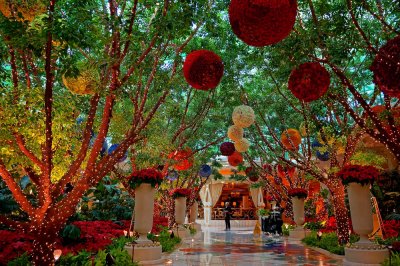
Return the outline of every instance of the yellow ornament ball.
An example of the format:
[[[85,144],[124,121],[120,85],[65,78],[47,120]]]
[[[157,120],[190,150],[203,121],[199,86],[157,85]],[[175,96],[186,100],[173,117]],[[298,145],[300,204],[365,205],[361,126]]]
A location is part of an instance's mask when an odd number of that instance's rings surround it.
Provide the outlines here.
[[[70,90],[73,93],[81,95],[92,94],[98,89],[99,83],[99,74],[96,70],[92,69],[86,69],[88,70],[84,70],[76,77],[66,77],[64,74],[62,77],[63,82],[66,88]]]
[[[19,21],[31,21],[38,15],[42,13],[46,12],[46,5],[43,1],[39,0],[0,0],[0,11],[5,17],[10,18],[14,18]]]
[[[249,149],[250,145],[250,142],[245,138],[243,138],[239,140],[234,143],[234,144],[236,151],[241,152],[241,153],[245,152]]]
[[[228,138],[232,139],[231,140],[236,142],[237,141],[241,140],[243,137],[244,132],[243,128],[239,127],[235,125],[233,125],[228,128]]]
[[[232,119],[234,124],[235,125],[242,128],[246,128],[250,126],[254,123],[255,119],[255,116],[254,111],[250,106],[244,105],[240,105],[242,106],[237,106],[234,110],[232,115]]]

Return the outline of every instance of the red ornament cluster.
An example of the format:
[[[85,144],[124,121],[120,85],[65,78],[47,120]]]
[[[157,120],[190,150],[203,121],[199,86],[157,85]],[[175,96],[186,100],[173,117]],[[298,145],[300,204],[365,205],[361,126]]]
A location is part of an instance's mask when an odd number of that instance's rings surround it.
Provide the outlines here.
[[[235,151],[232,155],[228,156],[228,161],[230,165],[234,167],[240,165],[242,162],[243,164],[243,157],[240,152]]]
[[[197,50],[192,52],[186,57],[183,68],[184,76],[187,82],[194,88],[200,90],[208,90],[213,89],[218,86],[220,82],[223,75],[224,67],[223,63],[221,59],[218,55],[211,51],[205,50]]]
[[[379,178],[380,174],[379,170],[376,168],[372,166],[352,165],[348,165],[344,167],[337,173],[338,177],[342,179],[342,184],[346,185],[353,182],[358,183],[362,185],[367,185],[372,183]]]
[[[249,180],[253,182],[257,182],[259,179],[258,172],[252,167],[247,167],[245,170],[246,175],[249,179]]]
[[[190,148],[186,148],[186,149],[178,151],[173,152],[169,154],[168,158],[173,160],[174,162],[172,166],[175,170],[180,171],[182,171],[187,170],[193,166],[193,162],[192,151]]]
[[[290,189],[288,192],[289,197],[294,197],[303,198],[303,199],[307,198],[308,194],[306,189],[300,188],[292,188],[294,189]]]
[[[225,142],[220,145],[220,150],[221,154],[225,156],[229,156],[233,154],[235,151],[235,147],[233,143],[231,142]]]
[[[370,68],[374,75],[374,83],[378,85],[379,89],[387,95],[393,97],[400,98],[400,40],[400,36],[398,36],[393,39],[389,40],[383,47],[381,47],[373,63]]]
[[[297,0],[286,0],[282,1],[272,0],[261,0],[257,1],[247,0],[232,0],[229,7],[229,18],[232,29],[239,39],[249,45],[257,47],[261,47],[277,43],[284,39],[289,35],[295,23],[297,11]]]
[[[134,189],[138,187],[143,183],[147,183],[152,185],[154,188],[156,185],[160,185],[163,180],[163,176],[162,176],[161,172],[158,171],[152,168],[147,168],[149,169],[138,170],[140,171],[135,171],[130,175],[128,183],[129,183],[130,187]]]
[[[292,71],[289,78],[288,87],[295,97],[306,102],[314,101],[318,99],[324,95],[327,91],[329,87],[330,83],[330,75],[328,71],[322,66],[316,62],[310,62],[302,64],[297,68]]]
[[[176,188],[172,190],[169,193],[170,196],[174,198],[183,197],[189,197],[191,192],[191,190],[190,189],[182,188]]]

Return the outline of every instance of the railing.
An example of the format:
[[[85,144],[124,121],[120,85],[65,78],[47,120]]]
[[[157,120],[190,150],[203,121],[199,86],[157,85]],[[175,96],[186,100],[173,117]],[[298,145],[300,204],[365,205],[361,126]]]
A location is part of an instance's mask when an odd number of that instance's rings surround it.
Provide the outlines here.
[[[232,208],[232,216],[231,214],[232,219],[237,220],[248,220],[255,219],[256,217],[256,209],[254,208]],[[225,218],[224,208],[213,208],[212,213],[212,219],[215,220],[221,220]]]

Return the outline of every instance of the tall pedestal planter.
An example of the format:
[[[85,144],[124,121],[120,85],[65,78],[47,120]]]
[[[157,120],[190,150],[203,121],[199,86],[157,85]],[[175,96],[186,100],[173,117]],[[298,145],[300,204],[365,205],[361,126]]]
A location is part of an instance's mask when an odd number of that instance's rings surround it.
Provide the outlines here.
[[[140,237],[136,240],[137,244],[128,244],[124,247],[132,257],[133,255],[133,260],[139,262],[139,265],[149,265],[162,262],[162,246],[158,243],[154,243],[147,239],[147,233],[151,231],[153,223],[154,203],[154,198],[156,190],[149,184],[143,182],[139,187],[135,189],[135,206],[134,210],[135,214],[135,219],[134,230],[139,233]]]
[[[181,238],[185,238],[189,236],[190,236],[190,231],[183,227],[184,221],[185,223],[186,209],[186,197],[177,197],[175,200],[175,220],[177,225],[176,234]]]
[[[303,239],[306,235],[306,230],[301,226],[304,224],[305,220],[304,202],[305,200],[304,198],[292,197],[291,198],[291,199],[293,207],[294,220],[296,224],[296,228],[293,230],[289,232],[289,237],[293,239],[299,240]]]
[[[360,240],[351,246],[345,248],[345,258],[344,265],[354,266],[369,265],[380,265],[389,255],[388,250],[384,247],[371,242],[368,238],[368,234],[372,233],[373,227],[371,201],[371,197],[369,185],[362,185],[358,183],[350,183],[347,188],[353,229],[356,233],[360,235]]]

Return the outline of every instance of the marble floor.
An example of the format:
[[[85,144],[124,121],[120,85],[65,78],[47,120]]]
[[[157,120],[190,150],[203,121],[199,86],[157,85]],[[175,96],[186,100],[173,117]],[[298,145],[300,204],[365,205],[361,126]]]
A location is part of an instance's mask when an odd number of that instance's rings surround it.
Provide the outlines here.
[[[269,237],[263,236],[255,238],[251,229],[238,229],[230,231],[224,231],[221,229],[208,229],[199,234],[193,239],[185,240],[179,248],[174,252],[165,256],[165,261],[163,265],[184,266],[222,265],[231,266],[244,265],[242,266],[284,265],[298,265],[307,266],[312,265],[325,266],[342,265],[342,261],[334,259],[306,247],[299,242],[295,241],[290,241],[285,238],[281,238],[273,239]]]

